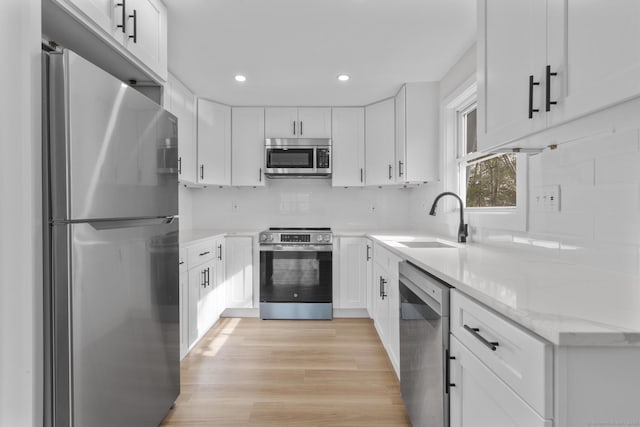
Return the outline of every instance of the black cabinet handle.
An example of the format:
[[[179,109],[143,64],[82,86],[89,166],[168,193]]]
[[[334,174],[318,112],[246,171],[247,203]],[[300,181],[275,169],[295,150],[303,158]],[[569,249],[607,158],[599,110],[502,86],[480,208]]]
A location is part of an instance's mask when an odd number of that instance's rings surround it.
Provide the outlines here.
[[[184,263],[184,261],[179,261],[179,265],[183,265]]]
[[[399,171],[398,173],[400,178],[401,177],[403,176],[403,162],[401,161],[397,162],[399,163],[399,169],[398,167]]]
[[[551,72],[551,66],[547,64],[546,69],[546,110],[548,113],[551,109],[551,105],[556,105],[557,103],[556,101],[552,101],[550,100],[551,92],[550,83],[551,85],[551,77],[553,76],[557,76],[557,72]]]
[[[201,180],[204,179],[204,165],[203,163],[200,167],[200,176]]]
[[[116,4],[116,7],[121,7],[122,9],[121,14],[122,24],[118,25],[117,24],[117,28],[121,28],[123,33],[126,33],[126,24],[127,20],[126,9],[126,0],[122,0],[121,2]]]
[[[222,260],[222,245],[220,245],[222,244],[218,245],[218,252],[219,250],[218,259],[221,260]]]
[[[384,299],[387,295],[385,291],[384,286],[387,282],[381,275],[380,278],[380,296],[384,301]]]
[[[296,122],[294,119],[293,124],[293,135],[296,135]]]
[[[474,328],[467,326],[469,325],[464,324],[464,329],[468,331],[483,344],[489,348],[493,351],[496,351],[499,344],[498,342],[491,342],[487,340],[479,334],[479,328]]]
[[[363,169],[364,168],[360,168],[360,178],[362,184],[364,182]]]
[[[206,251],[198,254],[200,255],[198,256],[203,256],[209,254],[210,252],[211,251]]]
[[[303,121],[300,121],[300,136],[303,136]]]
[[[134,40],[132,41],[137,44],[137,10],[134,9],[132,15],[129,15],[130,18],[133,18],[133,35],[129,35],[129,38]]]
[[[446,363],[445,368],[445,390],[446,394],[449,394],[450,388],[451,387],[455,387],[456,385],[455,383],[451,383],[450,380],[450,361],[456,359],[456,358],[452,356],[451,357],[448,349],[446,349],[445,352],[445,359]]]
[[[263,181],[262,180],[262,168],[259,168],[259,182]]]
[[[178,174],[182,174],[182,170],[181,165],[182,167],[181,158],[182,157],[178,157]]]
[[[533,118],[533,113],[535,112],[539,112],[539,109],[534,109],[533,106],[533,92],[534,86],[536,86],[540,84],[540,82],[535,82],[534,80],[534,76],[530,74],[529,79],[529,101],[528,114],[528,118],[531,119]]]
[[[388,177],[390,181],[392,178],[392,166],[393,165],[389,164],[388,169],[389,172]]]
[[[372,260],[371,259],[370,252],[371,248],[370,244],[369,246],[368,244],[366,247],[366,261]]]

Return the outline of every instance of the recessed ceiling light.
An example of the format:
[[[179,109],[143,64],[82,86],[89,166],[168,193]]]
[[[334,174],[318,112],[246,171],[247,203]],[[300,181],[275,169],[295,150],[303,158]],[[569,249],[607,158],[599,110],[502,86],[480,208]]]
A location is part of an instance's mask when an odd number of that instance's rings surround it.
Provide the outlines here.
[[[245,82],[246,80],[246,76],[242,75],[237,75],[234,77],[236,81],[241,82]]]
[[[348,81],[350,78],[350,76],[346,74],[341,74],[337,77],[339,81],[344,82]]]

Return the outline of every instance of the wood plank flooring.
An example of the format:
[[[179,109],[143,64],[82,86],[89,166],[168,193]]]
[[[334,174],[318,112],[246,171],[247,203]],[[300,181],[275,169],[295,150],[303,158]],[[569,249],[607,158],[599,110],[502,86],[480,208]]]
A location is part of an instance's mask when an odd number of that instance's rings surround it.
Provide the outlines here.
[[[400,394],[399,383],[370,319],[337,319],[330,321],[266,321],[250,318],[222,318],[207,334],[183,361],[181,372],[181,394],[174,409],[169,412],[162,426],[378,426],[410,426]]]

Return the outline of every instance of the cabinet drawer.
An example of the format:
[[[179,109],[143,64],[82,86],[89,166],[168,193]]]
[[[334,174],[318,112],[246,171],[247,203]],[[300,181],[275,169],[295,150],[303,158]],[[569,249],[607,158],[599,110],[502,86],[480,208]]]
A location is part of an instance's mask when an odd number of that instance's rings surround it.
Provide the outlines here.
[[[180,248],[179,251],[179,272],[182,273],[186,272],[188,270],[187,257],[187,249],[185,248]]]
[[[215,241],[212,239],[200,243],[187,248],[187,262],[188,270],[203,263],[208,261],[213,260],[216,255]]]
[[[385,269],[392,271],[397,271],[398,267],[397,264],[402,260],[397,256],[388,250],[378,243],[374,243],[374,247],[373,252],[374,262],[378,264]]]
[[[528,332],[519,326],[483,305],[454,290],[451,293],[451,333],[503,381],[540,414],[546,418],[552,418],[552,345]],[[493,349],[489,343],[494,343]]]

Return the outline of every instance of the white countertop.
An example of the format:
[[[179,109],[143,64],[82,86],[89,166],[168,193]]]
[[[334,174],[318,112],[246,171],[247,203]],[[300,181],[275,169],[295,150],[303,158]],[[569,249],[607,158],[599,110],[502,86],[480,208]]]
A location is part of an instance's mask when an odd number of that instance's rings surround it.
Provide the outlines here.
[[[258,235],[259,231],[251,230],[231,230],[233,231],[218,229],[194,229],[190,230],[181,230],[179,234],[179,242],[180,246],[188,246],[200,241],[221,236],[247,236],[252,237]]]
[[[518,253],[471,243],[455,248],[434,248],[422,249],[403,247],[394,242],[412,240],[432,240],[427,236],[417,236],[413,234],[376,234],[366,235],[379,242],[402,258],[407,260],[553,343],[559,345],[584,346],[617,346],[640,345],[640,277],[624,275],[592,269],[583,265],[564,263],[522,252]]]

